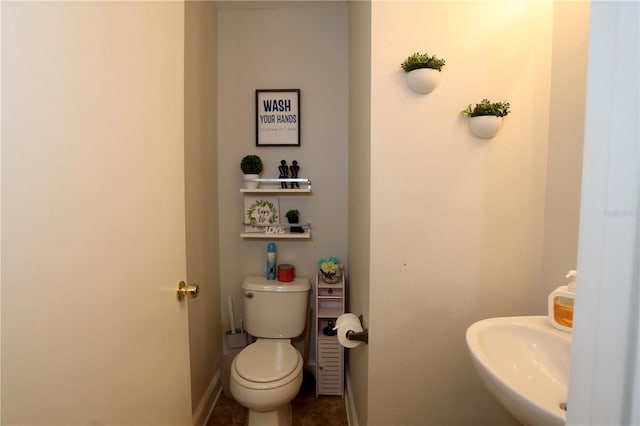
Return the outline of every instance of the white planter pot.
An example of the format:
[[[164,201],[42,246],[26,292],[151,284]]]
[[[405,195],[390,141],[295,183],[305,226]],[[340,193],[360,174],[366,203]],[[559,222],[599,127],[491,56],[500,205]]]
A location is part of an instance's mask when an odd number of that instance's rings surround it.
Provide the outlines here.
[[[259,182],[244,181],[246,182],[244,182],[246,190],[247,189],[257,189],[259,186]],[[246,179],[257,179],[261,176],[258,174],[245,174],[244,177]]]
[[[410,88],[415,92],[421,94],[427,94],[434,90],[440,80],[440,76],[441,72],[437,70],[428,68],[422,68],[411,71],[407,74],[407,81]]]
[[[469,127],[472,133],[477,137],[483,139],[488,139],[493,137],[497,134],[500,129],[502,125],[502,117],[492,116],[478,116],[474,117],[469,117]]]

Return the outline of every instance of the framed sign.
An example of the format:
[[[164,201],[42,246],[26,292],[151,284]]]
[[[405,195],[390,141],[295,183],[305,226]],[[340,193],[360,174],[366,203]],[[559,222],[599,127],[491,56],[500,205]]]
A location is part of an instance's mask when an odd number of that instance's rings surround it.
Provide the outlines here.
[[[300,146],[300,89],[279,89],[277,90],[256,90],[256,146]]]
[[[277,226],[279,222],[279,198],[275,197],[268,197],[246,196],[244,199],[245,218],[244,222],[245,228],[245,232],[264,232],[265,227],[273,226]]]

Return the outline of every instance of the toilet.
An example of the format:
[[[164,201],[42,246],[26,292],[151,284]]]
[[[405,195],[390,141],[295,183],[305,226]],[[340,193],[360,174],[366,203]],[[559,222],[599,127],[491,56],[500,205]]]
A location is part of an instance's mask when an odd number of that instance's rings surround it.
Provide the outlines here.
[[[292,416],[290,401],[297,395],[302,383],[303,358],[289,339],[300,336],[305,328],[308,299],[311,286],[308,278],[296,278],[293,282],[284,283],[259,276],[251,276],[244,279],[242,286],[244,305],[244,325],[247,332],[257,338],[256,342],[244,348],[234,359],[231,366],[230,381],[230,390],[235,400],[249,410],[248,425],[291,426]]]

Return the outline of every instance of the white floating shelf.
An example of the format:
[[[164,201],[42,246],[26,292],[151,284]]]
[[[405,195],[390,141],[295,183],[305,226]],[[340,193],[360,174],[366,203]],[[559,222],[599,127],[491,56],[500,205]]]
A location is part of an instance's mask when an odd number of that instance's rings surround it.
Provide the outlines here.
[[[301,233],[292,233],[288,231],[283,233],[277,233],[255,232],[244,232],[239,235],[243,238],[266,239],[309,239],[311,236],[310,229],[305,229],[305,232]]]
[[[272,188],[261,188],[253,189],[241,188],[240,191],[242,193],[307,193],[311,192],[310,187],[306,188],[294,189],[290,189],[278,188],[274,187]]]
[[[311,224],[309,223],[294,224],[284,223],[272,224],[271,227],[278,228],[285,228],[285,232],[279,233],[275,232],[257,231],[241,232],[241,238],[271,239],[309,239],[311,236]],[[302,228],[305,232],[292,232],[288,229],[292,227],[297,227]],[[243,224],[243,226],[252,226],[249,224]]]
[[[311,192],[311,180],[307,178],[288,178],[284,179],[274,178],[258,178],[254,179],[248,178],[243,178],[243,182],[255,182],[259,184],[260,188],[241,188],[239,192],[246,193],[307,193]],[[285,183],[289,186],[293,183],[297,183],[300,188],[282,188],[280,184]]]
[[[261,186],[258,188],[241,188],[240,192],[244,194],[258,194],[262,193],[281,194],[311,193],[311,180],[307,178],[249,178],[245,177],[242,182],[249,183],[254,183]],[[295,224],[283,223],[272,224],[264,226],[264,230],[252,228],[252,225],[244,223],[244,232],[239,233],[241,238],[252,239],[311,239],[311,225],[308,223]],[[297,227],[302,228],[305,232],[290,232],[291,227]],[[269,231],[278,230],[279,227],[285,232],[266,232]],[[299,188],[290,188],[291,184],[296,184]],[[287,184],[287,188],[282,188],[283,183]]]

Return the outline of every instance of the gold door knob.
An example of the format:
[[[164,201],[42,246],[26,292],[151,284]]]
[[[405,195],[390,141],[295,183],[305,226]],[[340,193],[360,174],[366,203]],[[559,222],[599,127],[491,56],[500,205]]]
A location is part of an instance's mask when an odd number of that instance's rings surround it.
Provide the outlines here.
[[[183,280],[178,285],[177,292],[177,296],[178,300],[182,300],[183,297],[187,297],[188,299],[197,297],[199,292],[199,286],[194,284],[187,285]]]

